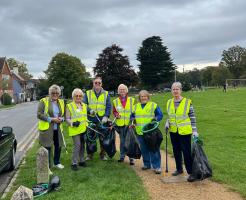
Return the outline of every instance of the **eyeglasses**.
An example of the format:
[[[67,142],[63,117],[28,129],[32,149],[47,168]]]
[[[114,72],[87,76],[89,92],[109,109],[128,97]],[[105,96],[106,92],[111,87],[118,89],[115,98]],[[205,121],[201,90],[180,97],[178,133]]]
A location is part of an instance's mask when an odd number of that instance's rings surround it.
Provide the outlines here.
[[[101,82],[94,82],[94,84],[95,84],[98,85],[96,84],[101,85]]]
[[[50,94],[55,95],[59,95],[59,93],[57,92],[53,92]]]
[[[82,97],[82,95],[75,95],[75,97]]]

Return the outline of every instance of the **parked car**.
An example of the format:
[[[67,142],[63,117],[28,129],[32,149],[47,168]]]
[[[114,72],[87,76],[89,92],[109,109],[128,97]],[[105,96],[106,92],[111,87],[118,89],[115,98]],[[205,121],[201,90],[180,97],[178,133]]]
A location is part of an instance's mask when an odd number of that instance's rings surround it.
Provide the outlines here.
[[[12,127],[6,126],[7,127],[2,127],[2,129],[0,129],[0,173],[3,171],[12,171],[15,167],[15,156],[17,145],[17,141],[13,132],[13,131]]]

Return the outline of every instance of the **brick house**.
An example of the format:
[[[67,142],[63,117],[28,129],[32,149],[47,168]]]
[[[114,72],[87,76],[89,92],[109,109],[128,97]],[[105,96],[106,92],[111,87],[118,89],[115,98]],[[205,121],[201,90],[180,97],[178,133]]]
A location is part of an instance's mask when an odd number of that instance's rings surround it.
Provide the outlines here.
[[[13,79],[11,71],[7,62],[7,61],[6,57],[0,57],[0,98],[4,92],[7,93],[12,97],[13,97],[13,85],[12,81]]]

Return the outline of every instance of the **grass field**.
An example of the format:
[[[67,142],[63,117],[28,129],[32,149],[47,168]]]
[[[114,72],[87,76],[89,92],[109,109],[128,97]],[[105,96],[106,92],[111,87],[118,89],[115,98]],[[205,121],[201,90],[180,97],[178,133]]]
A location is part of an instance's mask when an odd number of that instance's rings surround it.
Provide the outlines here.
[[[231,186],[233,190],[240,192],[246,198],[246,122],[246,88],[239,88],[235,90],[230,90],[226,93],[224,93],[220,90],[216,89],[203,92],[191,92],[183,93],[183,96],[191,98],[194,106],[197,119],[198,132],[204,141],[204,148],[206,152],[213,169],[213,180],[225,183]],[[163,108],[167,101],[171,97],[169,92],[168,94],[162,94],[153,96],[152,100],[156,102]],[[164,113],[166,120],[166,109],[163,109]],[[163,129],[164,122],[162,124],[162,131]]]
[[[228,184],[234,190],[239,192],[246,198],[246,117],[246,89],[229,90],[226,94],[219,90],[215,89],[202,92],[191,92],[183,93],[183,96],[191,98],[194,106],[197,119],[197,123],[198,131],[204,142],[204,148],[206,152],[213,169],[213,180]],[[70,171],[70,155],[62,154],[62,163],[64,163],[66,168],[63,170],[54,170],[55,174],[61,177],[62,187],[60,191],[48,194],[39,199],[140,199],[148,199],[148,195],[144,190],[142,183],[133,170],[127,165],[120,165],[116,162],[118,155],[111,161],[103,162],[96,159],[89,163],[89,167],[76,172]],[[14,189],[21,184],[30,187],[35,184],[36,179],[35,174],[35,153],[38,146],[37,144],[29,153],[26,159],[26,163],[21,168],[20,174],[16,181]],[[161,124],[161,130],[164,130],[164,125],[166,117],[166,110],[165,106],[167,101],[171,96],[170,93],[152,95],[152,100],[156,102],[164,112],[164,118]],[[70,138],[66,138],[68,145],[69,152],[71,153],[72,144]],[[171,146],[169,142],[169,152],[171,152]]]

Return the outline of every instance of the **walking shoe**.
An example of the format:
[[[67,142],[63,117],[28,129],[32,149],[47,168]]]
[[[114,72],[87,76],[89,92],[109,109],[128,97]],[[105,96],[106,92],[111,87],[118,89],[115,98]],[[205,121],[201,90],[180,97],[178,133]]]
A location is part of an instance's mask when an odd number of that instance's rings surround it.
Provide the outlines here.
[[[79,166],[83,167],[87,167],[87,164],[84,162],[79,162]]]
[[[93,159],[89,156],[88,156],[84,159],[87,161],[91,160]]]
[[[179,171],[177,170],[173,172],[172,175],[173,176],[177,176],[183,173],[183,171]]]
[[[71,167],[72,170],[77,171],[78,169],[78,168],[77,164],[72,164]]]
[[[106,156],[105,155],[101,157],[101,160],[106,161],[108,160]]]
[[[161,174],[162,172],[161,168],[157,168],[156,170],[155,168],[155,174]]]
[[[118,162],[120,163],[124,162],[124,159],[119,159]]]
[[[130,165],[135,165],[134,160],[130,160],[130,164],[129,162]]]
[[[189,175],[189,177],[187,179],[188,182],[193,182],[197,179],[192,175]]]
[[[60,169],[63,169],[65,167],[63,165],[59,163],[60,164],[58,164],[54,166]]]
[[[145,170],[151,169],[149,168],[151,167],[144,166],[140,169]]]

